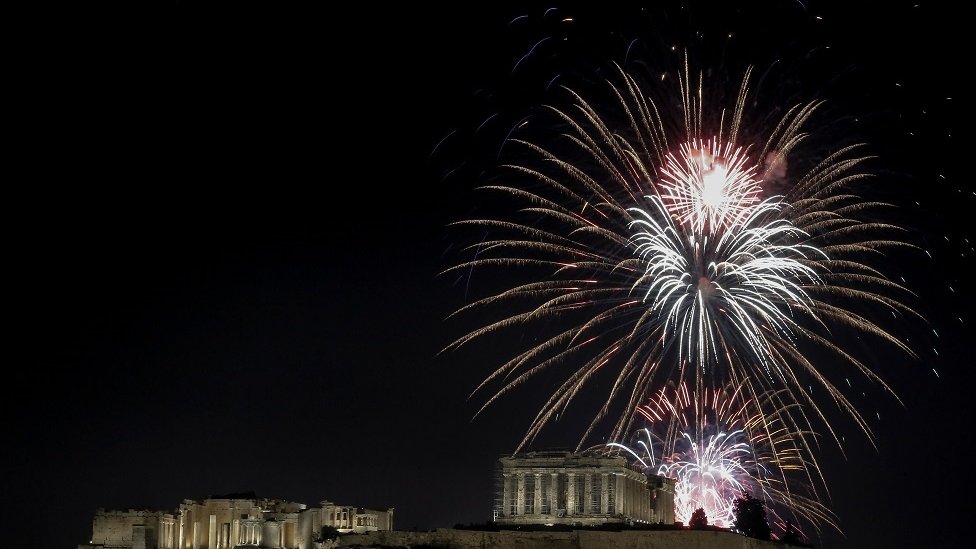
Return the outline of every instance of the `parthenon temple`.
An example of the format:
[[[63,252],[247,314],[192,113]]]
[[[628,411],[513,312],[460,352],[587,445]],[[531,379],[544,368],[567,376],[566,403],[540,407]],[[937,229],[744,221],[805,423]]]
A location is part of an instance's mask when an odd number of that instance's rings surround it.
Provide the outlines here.
[[[674,480],[643,472],[629,463],[625,457],[563,451],[546,451],[525,453],[499,459],[496,483],[494,519],[498,524],[551,524],[596,525],[611,522],[638,524],[674,524]]]

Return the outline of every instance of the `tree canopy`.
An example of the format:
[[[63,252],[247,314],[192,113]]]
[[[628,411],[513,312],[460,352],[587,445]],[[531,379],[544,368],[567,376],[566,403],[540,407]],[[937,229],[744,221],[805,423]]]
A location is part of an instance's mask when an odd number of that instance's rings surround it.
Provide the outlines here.
[[[689,528],[694,529],[703,529],[708,526],[708,519],[704,509],[702,508],[697,508],[693,513],[689,521]]]
[[[748,492],[744,496],[736,499],[733,505],[733,514],[734,516],[733,525],[735,529],[747,536],[760,539],[769,540],[771,532],[766,513],[765,504],[760,500],[751,496]]]

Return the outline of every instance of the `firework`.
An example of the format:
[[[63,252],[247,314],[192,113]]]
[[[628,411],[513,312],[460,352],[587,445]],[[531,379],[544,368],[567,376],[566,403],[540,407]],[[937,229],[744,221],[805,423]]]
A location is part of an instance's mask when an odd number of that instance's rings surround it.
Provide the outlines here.
[[[783,196],[766,193],[770,180],[785,175],[786,162],[807,139],[804,129],[820,103],[801,104],[791,108],[760,142],[746,142],[740,137],[749,89],[747,70],[732,106],[708,104],[701,76],[695,85],[686,61],[679,83],[681,132],[668,133],[673,116],[634,77],[617,67],[617,81],[607,81],[612,107],[598,109],[568,88],[569,108],[545,108],[565,130],[550,146],[512,137],[530,160],[503,166],[510,173],[506,182],[483,187],[521,205],[507,215],[462,221],[455,225],[477,227],[488,236],[471,248],[475,257],[448,270],[466,274],[504,268],[508,288],[470,303],[454,314],[480,309],[498,313],[497,318],[449,344],[448,350],[507,330],[530,331],[536,338],[493,372],[474,391],[490,393],[480,411],[540,372],[557,369],[563,376],[531,422],[519,447],[526,445],[586,387],[599,378],[609,390],[580,439],[580,448],[606,417],[610,422],[608,439],[619,440],[632,431],[639,407],[665,382],[688,383],[698,394],[708,387],[741,386],[744,397],[767,404],[806,446],[815,421],[826,426],[839,446],[840,440],[811,388],[817,386],[871,438],[868,424],[831,378],[808,358],[805,350],[816,346],[837,362],[890,389],[866,364],[831,338],[830,329],[841,329],[879,340],[911,354],[910,349],[860,311],[864,306],[880,306],[897,315],[915,314],[897,298],[909,293],[866,262],[872,253],[907,245],[897,239],[897,227],[861,219],[861,214],[886,205],[861,199],[852,188],[864,175],[858,146],[841,148],[789,183]]]
[[[713,227],[719,230],[731,230],[750,214],[754,206],[760,201],[759,196],[762,190],[756,178],[756,165],[747,165],[747,157],[741,148],[731,150],[731,144],[722,145],[714,138],[706,143],[691,142],[682,144],[677,155],[669,153],[661,170],[662,181],[659,185],[662,199],[678,221],[688,225],[691,232],[700,234]]]
[[[639,430],[632,444],[609,443],[605,449],[627,453],[643,466],[647,472],[675,479],[675,519],[688,524],[695,509],[703,508],[711,525],[728,528],[734,523],[733,508],[735,500],[748,493],[764,501],[774,523],[784,530],[787,521],[797,524],[801,519],[819,531],[821,523],[837,527],[832,514],[819,501],[819,494],[815,486],[824,484],[815,457],[797,443],[796,435],[783,420],[783,411],[743,396],[744,384],[732,390],[705,390],[700,395],[682,384],[661,389],[648,402],[638,407],[638,413],[648,426]]]

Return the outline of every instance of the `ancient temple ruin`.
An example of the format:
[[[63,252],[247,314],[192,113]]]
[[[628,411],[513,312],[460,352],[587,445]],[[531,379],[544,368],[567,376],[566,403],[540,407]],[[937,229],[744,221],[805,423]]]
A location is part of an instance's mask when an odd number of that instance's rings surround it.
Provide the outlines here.
[[[334,528],[341,533],[393,530],[393,509],[377,510],[336,504],[323,500],[318,507],[309,508],[305,504],[280,500],[230,495],[199,500],[185,500],[174,512],[145,510],[97,510],[94,518],[90,543],[79,545],[79,549],[230,549],[240,547],[284,549],[314,549],[324,526]]]
[[[577,453],[566,451],[546,451],[525,453],[499,459],[496,480],[494,519],[496,523],[506,525],[535,524],[597,525],[607,523],[648,524],[674,524],[674,480],[646,473],[632,465],[623,457],[614,457],[591,453]]]

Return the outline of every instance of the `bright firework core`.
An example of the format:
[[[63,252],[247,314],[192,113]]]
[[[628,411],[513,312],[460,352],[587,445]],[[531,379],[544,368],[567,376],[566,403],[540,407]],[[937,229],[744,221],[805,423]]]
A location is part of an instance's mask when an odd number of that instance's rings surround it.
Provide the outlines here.
[[[693,140],[681,145],[677,154],[669,153],[661,170],[662,197],[679,223],[687,224],[696,231],[728,229],[738,224],[760,200],[760,181],[755,177],[756,166],[749,163],[744,150],[740,147],[732,149],[731,144],[722,144],[718,137],[707,141]]]
[[[714,166],[704,174],[703,179],[702,200],[705,206],[712,209],[718,208],[723,204],[726,199],[725,189],[727,180],[727,174],[723,165],[719,164]]]

